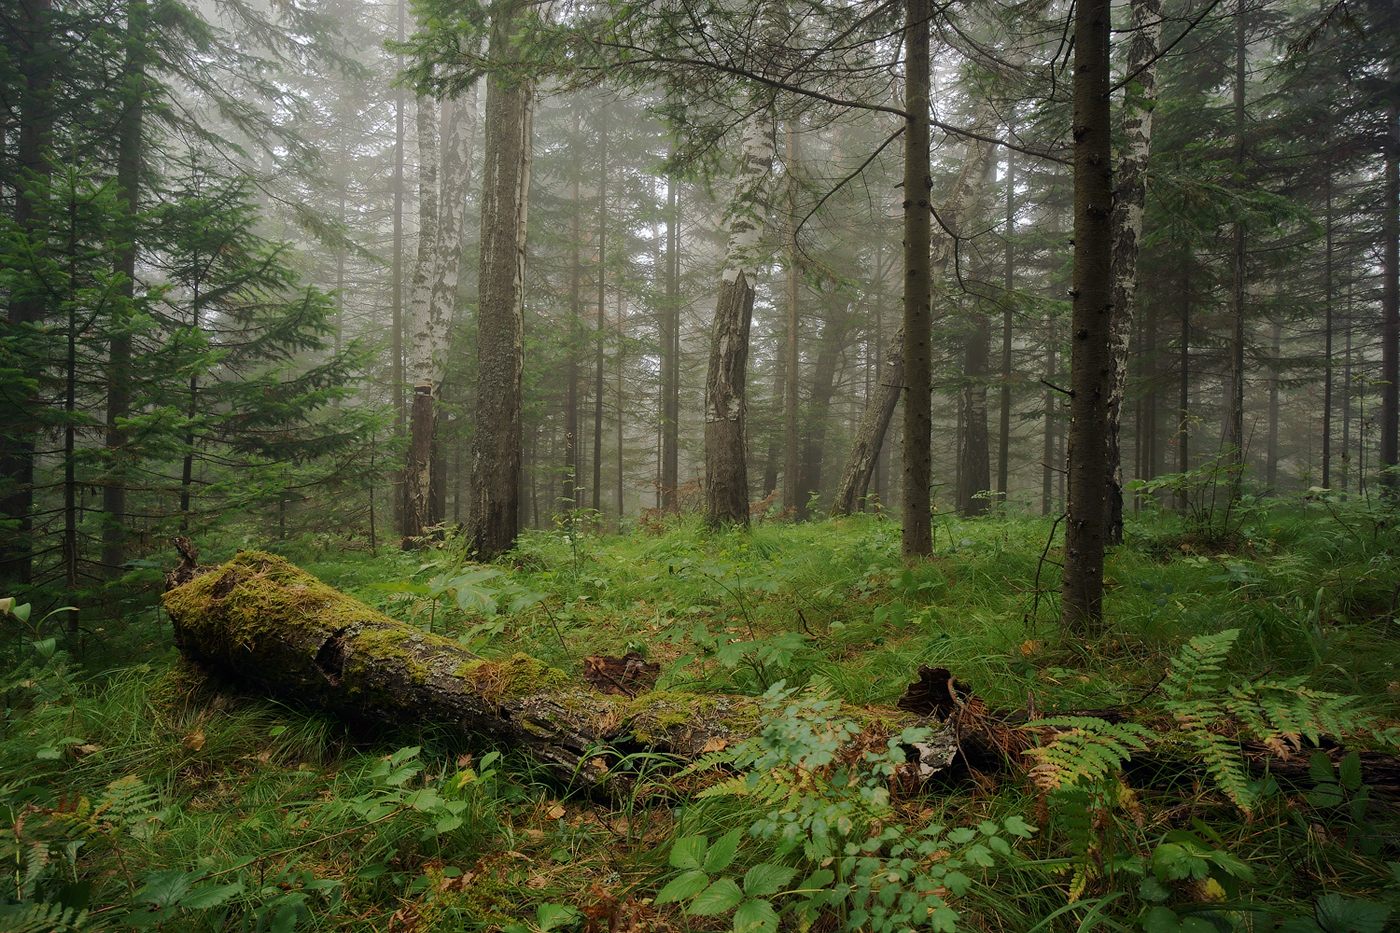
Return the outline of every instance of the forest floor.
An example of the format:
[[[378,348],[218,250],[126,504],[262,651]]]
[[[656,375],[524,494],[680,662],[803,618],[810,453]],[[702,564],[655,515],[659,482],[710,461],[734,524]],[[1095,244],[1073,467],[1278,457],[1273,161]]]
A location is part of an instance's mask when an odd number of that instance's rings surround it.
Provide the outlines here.
[[[1207,535],[1167,513],[1134,518],[1108,562],[1107,635],[1085,642],[1056,625],[1058,568],[1041,560],[1052,524],[1036,517],[939,518],[934,559],[906,567],[897,524],[874,515],[707,535],[691,518],[624,534],[528,533],[510,557],[492,566],[462,564],[451,543],[423,552],[348,550],[334,539],[278,542],[269,547],[387,614],[460,640],[487,657],[523,651],[577,675],[587,657],[638,652],[661,666],[659,688],[768,695],[774,718],[760,738],[712,756],[737,782],[699,781],[640,755],[629,791],[606,799],[570,790],[516,750],[464,746],[430,730],[364,736],[328,718],[217,687],[180,662],[150,592],[131,596],[127,617],[86,631],[81,649],[10,627],[0,754],[2,929],[124,928],[290,930],[752,930],[783,929],[1147,930],[1377,931],[1400,916],[1400,824],[1391,798],[1359,779],[1355,757],[1312,757],[1308,733],[1342,732],[1348,746],[1393,751],[1400,708],[1400,537],[1378,512],[1357,503],[1298,500],[1247,510],[1227,535]],[[992,710],[1118,710],[1120,718],[1062,724],[1057,755],[1020,755],[914,789],[886,780],[890,749],[832,758],[843,704],[894,704],[922,666],[946,668]],[[1252,737],[1312,765],[1308,779],[1287,785],[1245,768],[1240,742]]]

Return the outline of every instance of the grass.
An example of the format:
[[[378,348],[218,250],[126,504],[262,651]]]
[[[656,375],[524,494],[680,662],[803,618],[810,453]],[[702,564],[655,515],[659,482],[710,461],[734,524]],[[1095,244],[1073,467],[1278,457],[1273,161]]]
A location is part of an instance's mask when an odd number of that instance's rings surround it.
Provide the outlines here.
[[[1089,644],[1066,636],[1056,625],[1056,567],[1038,567],[1050,523],[1017,515],[937,521],[937,557],[910,567],[899,559],[899,526],[875,515],[708,535],[693,518],[675,518],[663,531],[612,535],[531,532],[490,574],[459,563],[453,542],[430,552],[345,552],[313,540],[282,544],[283,553],[329,583],[397,617],[459,638],[490,657],[524,651],[578,675],[584,656],[639,650],[663,665],[661,687],[760,694],[774,684],[817,685],[849,704],[893,703],[921,666],[945,666],[994,708],[1056,710],[1149,705],[1170,659],[1191,636],[1240,629],[1231,664],[1239,680],[1306,673],[1314,687],[1354,695],[1383,725],[1400,713],[1396,597],[1400,560],[1395,530],[1376,526],[1369,511],[1332,503],[1290,502],[1250,510],[1229,553],[1214,552],[1167,513],[1134,520],[1107,563],[1109,636]],[[749,828],[762,809],[750,800],[688,798],[657,765],[627,799],[585,799],[550,781],[521,753],[461,745],[430,730],[365,736],[318,715],[216,690],[178,662],[159,617],[137,599],[105,649],[44,658],[15,633],[0,747],[0,802],[7,818],[4,926],[30,910],[40,929],[61,928],[55,903],[87,908],[89,925],[173,929],[579,929],[728,930],[729,919],[691,916],[650,900],[673,873],[665,855],[675,837]],[[1142,869],[1169,831],[1188,831],[1250,867],[1251,880],[1213,889],[1201,878],[1172,883],[1172,906],[1182,916],[1212,908],[1211,929],[1272,929],[1265,917],[1309,917],[1327,892],[1379,903],[1392,896],[1396,825],[1388,805],[1372,803],[1363,845],[1352,819],[1312,806],[1297,793],[1274,794],[1246,818],[1195,774],[1164,782],[1131,780],[1132,794],[1099,814],[1094,875],[1077,901],[1068,902],[1069,829],[1023,777],[1014,772],[943,784],[893,804],[905,822],[964,825],[1021,814],[1042,830],[953,901],[967,930],[1139,930],[1150,906],[1140,891]],[[740,847],[739,868],[776,856],[753,838]],[[445,800],[460,804],[461,824],[440,832]],[[145,661],[109,667],[122,651],[140,651]]]

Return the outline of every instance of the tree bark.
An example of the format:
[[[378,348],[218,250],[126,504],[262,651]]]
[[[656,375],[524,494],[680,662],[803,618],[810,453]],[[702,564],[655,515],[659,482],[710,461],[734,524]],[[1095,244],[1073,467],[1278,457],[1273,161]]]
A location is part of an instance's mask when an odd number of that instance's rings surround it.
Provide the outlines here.
[[[906,54],[905,95],[904,236],[905,270],[902,349],[904,372],[904,449],[902,517],[902,553],[909,558],[932,553],[931,526],[931,279],[930,256],[931,221],[930,132],[930,63],[929,40],[930,0],[906,0],[905,45]]]
[[[800,333],[798,247],[796,232],[797,216],[797,185],[795,177],[797,158],[797,145],[794,120],[790,118],[786,123],[786,167],[787,229],[785,281],[787,299],[783,373],[783,430],[784,464],[782,479],[782,507],[795,515],[804,512],[799,444]]]
[[[806,516],[806,504],[821,492],[824,459],[838,368],[845,348],[851,315],[840,292],[827,294],[817,355],[812,370],[812,380],[806,420],[807,434],[801,445],[801,456],[798,468],[798,515]]]
[[[1324,372],[1322,434],[1321,441],[1321,486],[1329,489],[1331,485],[1331,446],[1334,382],[1333,347],[1334,339],[1334,292],[1333,259],[1334,235],[1333,222],[1333,185],[1332,174],[1330,168],[1325,171],[1325,244],[1324,269]]]
[[[600,159],[598,201],[598,242],[596,311],[594,337],[595,362],[594,369],[593,454],[591,504],[594,512],[601,514],[601,502],[604,370],[605,360],[604,348],[606,281],[606,247],[608,219],[607,191],[608,183],[608,139],[607,106],[602,105],[599,112],[599,145]]]
[[[52,0],[21,0],[15,29],[25,44],[18,57],[24,84],[19,89],[19,129],[16,159],[14,218],[15,228],[37,246],[47,238],[47,219],[42,203],[53,168],[49,155],[53,133],[52,88],[54,59],[50,41]],[[0,582],[27,585],[32,580],[32,515],[36,424],[30,415],[36,402],[30,399],[17,411],[3,413],[0,425],[0,516],[14,524],[14,530],[5,534],[0,542]],[[17,336],[43,319],[47,305],[34,288],[26,288],[23,295],[12,295],[7,312],[8,336]],[[40,368],[27,360],[25,377],[37,379]]]
[[[982,515],[987,511],[988,501],[984,494],[991,488],[988,425],[987,387],[991,336],[990,321],[980,309],[973,312],[972,326],[965,346],[963,381],[960,393],[960,402],[962,429],[960,433],[956,501],[959,512],[966,516]]]
[[[488,560],[513,547],[518,533],[521,462],[521,405],[523,354],[523,295],[527,215],[532,149],[533,83],[502,70],[491,70],[487,82],[478,315],[478,381],[470,503],[466,533],[469,550],[477,559]],[[526,15],[525,0],[502,0],[493,7],[490,55],[500,62],[511,62],[519,53],[511,44],[521,16]]]
[[[728,241],[711,336],[711,347],[707,377],[704,428],[706,520],[711,527],[749,524],[749,506],[745,440],[745,383],[756,274],[761,257],[763,232],[768,210],[768,188],[774,157],[775,109],[771,101],[757,102],[743,129],[738,172],[726,216]]]
[[[1231,281],[1232,334],[1229,346],[1228,384],[1229,388],[1223,437],[1223,447],[1227,462],[1241,468],[1244,463],[1244,383],[1246,283],[1246,234],[1243,219],[1236,219],[1233,223]],[[1234,144],[1233,165],[1236,185],[1243,186],[1245,150],[1245,90],[1247,38],[1246,25],[1246,0],[1238,0],[1235,16],[1235,49],[1233,99],[1234,107]],[[1230,485],[1232,498],[1238,495],[1243,471],[1237,471]]]
[[[1383,229],[1382,272],[1382,379],[1380,459],[1383,487],[1390,497],[1400,496],[1400,472],[1395,469],[1400,462],[1400,166],[1400,75],[1400,65],[1392,59],[1389,74],[1390,91],[1386,109],[1386,129],[1384,137]]]
[[[1281,326],[1276,318],[1272,323],[1272,350],[1269,373],[1268,430],[1266,453],[1266,490],[1271,494],[1276,493],[1277,474],[1279,451],[1280,383],[1281,357]]]
[[[1016,166],[1014,150],[1008,149],[1006,153],[1005,230],[1003,242],[1003,300],[999,402],[998,447],[998,470],[996,488],[1004,505],[1009,502],[1009,447],[1012,400],[1011,394],[1013,338],[1013,296],[1015,280],[1015,252],[1014,245]]]
[[[391,331],[390,337],[392,398],[394,407],[394,439],[403,438],[407,423],[407,410],[405,394],[403,286],[404,282],[403,223],[405,184],[405,112],[407,104],[406,92],[400,84],[395,91],[395,131],[393,157],[392,196]],[[391,485],[394,526],[402,536],[404,528],[405,496],[404,475],[401,469],[394,475]],[[398,43],[404,42],[406,30],[407,0],[396,0],[396,35]],[[396,71],[403,71],[403,57],[400,53],[396,58]]]
[[[662,315],[661,408],[662,431],[661,452],[661,507],[668,512],[677,509],[679,420],[680,310],[679,279],[679,185],[674,175],[668,175],[667,182],[665,305]]]
[[[439,132],[436,104],[431,98],[419,97],[417,101],[416,124],[419,156],[418,177],[419,218],[417,251],[410,289],[409,369],[414,382],[409,414],[409,443],[404,471],[402,534],[405,544],[422,535],[429,522],[431,487],[432,440],[437,378],[434,374],[435,354],[439,352],[432,316],[433,267],[437,249],[439,210]]]
[[[565,457],[561,503],[569,512],[579,507],[577,488],[579,468],[579,389],[580,367],[579,353],[582,343],[582,272],[580,248],[582,237],[581,196],[581,157],[582,153],[581,108],[574,108],[572,148],[575,154],[571,172],[571,226],[569,280],[569,326],[565,377],[566,385],[564,409]]]
[[[104,443],[107,460],[103,494],[102,563],[108,575],[119,575],[125,561],[127,497],[125,469],[127,435],[123,424],[130,407],[132,342],[129,330],[135,298],[135,272],[138,249],[138,234],[146,86],[147,30],[148,6],[146,0],[132,0],[128,7],[125,62],[123,68],[123,111],[118,123],[117,189],[127,213],[115,254],[114,271],[120,281],[119,298],[112,318],[107,377],[108,387]]]
[[[1127,73],[1137,75],[1125,91],[1121,121],[1126,143],[1118,163],[1113,206],[1112,311],[1111,332],[1113,368],[1108,407],[1108,544],[1120,544],[1123,532],[1123,476],[1120,445],[1121,412],[1128,372],[1128,336],[1132,332],[1136,309],[1137,269],[1142,229],[1155,100],[1155,66],[1160,44],[1163,0],[1132,0],[1132,37],[1129,43]]]
[[[758,698],[662,691],[631,696],[600,693],[524,654],[491,661],[474,656],[455,641],[391,619],[329,587],[280,558],[260,552],[243,552],[227,563],[167,592],[163,598],[180,651],[203,668],[277,696],[366,723],[438,725],[465,737],[490,740],[524,749],[560,780],[597,788],[616,776],[609,770],[630,753],[648,751],[690,759],[753,735],[762,711]],[[905,749],[918,777],[927,778],[948,768],[957,753],[957,740],[951,728],[936,728],[932,739]],[[857,721],[894,731],[928,722],[917,715],[893,708],[855,708],[849,712]]]
[[[1088,634],[1101,628],[1107,493],[1107,409],[1112,386],[1113,358],[1111,344],[1112,290],[1111,263],[1113,243],[1109,91],[1109,51],[1110,5],[1108,0],[1080,0],[1075,12],[1074,141],[1074,277],[1072,291],[1071,370],[1071,420],[1067,451],[1068,487],[1061,618],[1065,629]]]

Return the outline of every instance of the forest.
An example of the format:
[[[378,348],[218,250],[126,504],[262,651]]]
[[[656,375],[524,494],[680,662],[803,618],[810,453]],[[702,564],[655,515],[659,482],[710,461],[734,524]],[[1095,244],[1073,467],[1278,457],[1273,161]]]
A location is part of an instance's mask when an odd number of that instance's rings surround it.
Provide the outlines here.
[[[1380,0],[0,0],[0,931],[490,931],[494,933],[905,933],[1384,933],[1400,923],[1400,7]]]

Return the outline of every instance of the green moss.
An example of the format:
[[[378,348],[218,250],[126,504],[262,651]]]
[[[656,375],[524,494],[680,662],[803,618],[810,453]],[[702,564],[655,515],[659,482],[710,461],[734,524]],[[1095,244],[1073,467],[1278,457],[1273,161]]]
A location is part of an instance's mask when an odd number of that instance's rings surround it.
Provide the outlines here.
[[[570,686],[575,682],[568,674],[524,653],[516,653],[505,659],[477,659],[459,665],[454,671],[454,675],[471,681],[484,697],[495,702],[503,702]]]
[[[693,728],[702,731],[736,735],[753,733],[759,726],[759,708],[756,700],[746,697],[714,696],[678,691],[656,691],[636,697],[627,704],[625,717],[634,735],[643,742],[652,743],[664,740],[669,734]]]

